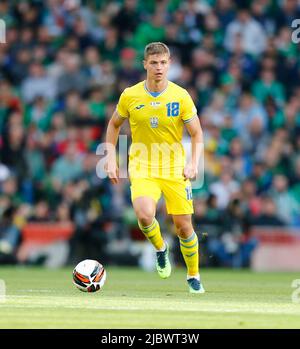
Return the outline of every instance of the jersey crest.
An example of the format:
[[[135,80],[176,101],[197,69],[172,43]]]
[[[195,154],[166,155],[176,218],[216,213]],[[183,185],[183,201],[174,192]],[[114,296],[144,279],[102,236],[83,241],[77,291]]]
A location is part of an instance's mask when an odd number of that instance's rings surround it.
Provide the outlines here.
[[[157,128],[158,126],[158,117],[152,117],[151,116],[150,121],[151,128]]]

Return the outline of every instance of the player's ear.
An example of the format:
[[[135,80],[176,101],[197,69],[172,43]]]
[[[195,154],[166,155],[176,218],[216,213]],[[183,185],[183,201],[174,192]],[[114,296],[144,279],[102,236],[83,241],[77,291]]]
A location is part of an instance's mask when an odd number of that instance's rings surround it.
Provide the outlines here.
[[[146,60],[143,60],[143,64],[145,71],[146,69]]]

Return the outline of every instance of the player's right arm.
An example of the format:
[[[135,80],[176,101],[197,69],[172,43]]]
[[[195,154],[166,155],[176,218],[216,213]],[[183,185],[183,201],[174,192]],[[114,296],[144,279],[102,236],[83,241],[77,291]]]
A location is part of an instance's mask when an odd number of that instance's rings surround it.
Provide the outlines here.
[[[116,146],[121,126],[125,119],[129,117],[128,109],[128,105],[129,99],[127,95],[126,88],[121,95],[115,111],[112,116],[108,124],[106,136],[107,158],[106,171],[109,177],[113,184],[118,183],[119,171],[116,156]]]
[[[105,167],[106,172],[112,183],[114,184],[118,183],[119,170],[118,167],[116,155],[116,146],[118,139],[120,131],[121,126],[125,119],[118,114],[117,109],[113,114],[109,122],[107,127],[106,138],[107,160]]]

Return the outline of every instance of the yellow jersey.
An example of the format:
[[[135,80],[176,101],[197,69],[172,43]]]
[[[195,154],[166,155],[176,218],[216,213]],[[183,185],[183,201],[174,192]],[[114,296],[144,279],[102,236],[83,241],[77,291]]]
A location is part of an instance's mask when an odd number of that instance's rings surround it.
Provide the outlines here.
[[[121,95],[116,109],[118,114],[121,118],[128,118],[132,136],[132,142],[129,154],[129,173],[130,177],[148,177],[159,178],[168,177],[168,178],[177,177],[182,178],[182,173],[185,163],[185,152],[182,143],[184,124],[189,122],[195,117],[197,117],[197,110],[191,97],[185,89],[170,81],[164,91],[155,94],[148,91],[144,80],[133,86],[126,88]]]

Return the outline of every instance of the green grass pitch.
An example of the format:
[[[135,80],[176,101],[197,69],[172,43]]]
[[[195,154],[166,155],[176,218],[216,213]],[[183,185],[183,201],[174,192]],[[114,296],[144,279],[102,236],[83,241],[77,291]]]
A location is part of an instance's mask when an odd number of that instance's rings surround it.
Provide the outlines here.
[[[168,328],[194,328],[198,329],[223,328],[300,328],[300,303],[292,302],[292,293],[296,290],[291,287],[293,279],[299,279],[300,275],[296,273],[255,273],[248,271],[202,269],[201,276],[207,292],[202,295],[189,294],[185,280],[185,270],[178,268],[173,270],[171,277],[162,281],[155,272],[150,273],[134,268],[107,268],[107,283],[99,293],[83,293],[76,289],[72,283],[72,267],[57,270],[23,267],[0,267],[0,279],[5,280],[7,292],[6,299],[0,302],[0,328],[54,328],[59,329],[74,328],[147,328],[163,329]]]

